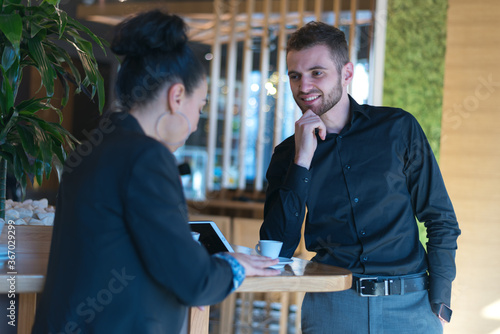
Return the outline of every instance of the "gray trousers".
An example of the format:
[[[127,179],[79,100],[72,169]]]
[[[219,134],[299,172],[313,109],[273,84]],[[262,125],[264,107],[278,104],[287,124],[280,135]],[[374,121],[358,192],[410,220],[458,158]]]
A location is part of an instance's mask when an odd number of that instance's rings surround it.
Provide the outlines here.
[[[431,310],[427,291],[412,292],[401,296],[397,295],[372,297],[361,297],[353,290],[349,289],[345,291],[328,293],[307,293],[302,304],[302,334],[421,334],[443,334],[443,328],[439,319]]]

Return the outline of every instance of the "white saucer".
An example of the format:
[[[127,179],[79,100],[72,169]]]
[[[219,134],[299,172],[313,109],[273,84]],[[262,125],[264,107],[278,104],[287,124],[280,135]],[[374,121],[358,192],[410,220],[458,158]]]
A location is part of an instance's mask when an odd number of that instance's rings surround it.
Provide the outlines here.
[[[279,263],[275,265],[269,267],[275,269],[279,269],[283,267],[287,264],[289,264],[293,263],[293,260],[289,258],[283,257],[279,257]]]

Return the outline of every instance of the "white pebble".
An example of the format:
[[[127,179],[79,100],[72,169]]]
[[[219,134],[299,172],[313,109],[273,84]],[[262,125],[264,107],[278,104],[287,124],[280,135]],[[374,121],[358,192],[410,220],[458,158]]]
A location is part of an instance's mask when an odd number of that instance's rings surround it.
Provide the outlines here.
[[[44,225],[44,224],[41,220],[33,218],[31,218],[28,223],[28,225]]]
[[[8,209],[10,210],[5,211],[5,218],[7,221],[10,220],[15,220],[20,218],[19,212],[17,210],[13,209]]]
[[[41,220],[44,225],[48,226],[52,226],[54,221],[54,217],[53,216],[51,217],[46,217],[42,219]]]
[[[36,215],[38,219],[42,220],[48,217],[48,218],[52,218],[53,219],[55,215],[54,213],[37,213]]]
[[[45,209],[46,208],[48,207],[48,200],[46,199],[43,199],[39,200],[33,201],[33,206]]]
[[[15,220],[15,225],[27,225],[27,223],[24,219],[20,218],[20,219]]]
[[[15,209],[19,212],[19,218],[27,218],[25,217],[31,218],[33,215],[33,211],[31,209],[25,208],[17,208],[19,209]]]

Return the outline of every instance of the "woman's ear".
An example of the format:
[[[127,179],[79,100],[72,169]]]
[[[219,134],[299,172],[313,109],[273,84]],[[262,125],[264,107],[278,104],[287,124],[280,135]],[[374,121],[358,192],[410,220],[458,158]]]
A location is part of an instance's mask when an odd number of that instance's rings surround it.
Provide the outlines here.
[[[168,89],[167,96],[167,105],[168,109],[172,112],[177,112],[179,109],[185,96],[185,86],[181,83],[175,83]]]

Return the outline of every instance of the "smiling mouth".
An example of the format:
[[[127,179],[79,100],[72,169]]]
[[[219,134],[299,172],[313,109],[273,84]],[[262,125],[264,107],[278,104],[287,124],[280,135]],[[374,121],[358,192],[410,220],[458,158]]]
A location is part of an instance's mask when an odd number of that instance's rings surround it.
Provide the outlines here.
[[[307,102],[311,102],[316,100],[320,97],[318,94],[317,96],[313,96],[305,98],[302,98],[303,101]]]

